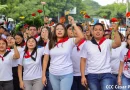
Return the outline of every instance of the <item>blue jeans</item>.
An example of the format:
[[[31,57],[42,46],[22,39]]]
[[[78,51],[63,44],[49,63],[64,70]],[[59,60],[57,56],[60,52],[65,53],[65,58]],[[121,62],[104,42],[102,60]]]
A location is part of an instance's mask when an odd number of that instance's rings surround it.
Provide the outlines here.
[[[118,79],[118,74],[113,74],[114,86],[113,85],[114,89],[115,90],[121,90],[120,87],[119,85],[118,87],[118,81],[117,83]]]
[[[49,75],[50,80],[53,90],[71,90],[71,88],[73,80],[73,74],[71,73],[72,74],[63,75],[57,76],[59,75],[52,75],[50,72]]]
[[[73,83],[71,89],[72,90],[87,90],[87,87],[84,87],[81,83],[81,76],[74,76]],[[85,76],[86,78],[88,77],[86,76]]]
[[[122,78],[122,87],[121,85],[120,90],[130,90],[130,78],[127,78],[123,73]]]
[[[88,87],[89,85],[90,90],[113,90],[113,88],[109,88],[107,87],[112,85],[113,87],[114,83],[113,77],[111,73],[104,73],[102,74],[88,74],[87,78],[88,82]]]

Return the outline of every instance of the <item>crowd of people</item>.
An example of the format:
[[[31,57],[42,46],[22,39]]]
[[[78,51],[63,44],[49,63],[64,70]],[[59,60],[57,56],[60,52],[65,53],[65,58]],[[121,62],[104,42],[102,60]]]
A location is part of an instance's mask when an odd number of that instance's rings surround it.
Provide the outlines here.
[[[122,36],[124,35],[119,32],[119,20],[111,20],[111,26],[112,30],[106,29],[104,23],[96,23],[95,25],[91,25],[87,23],[83,26],[82,24],[76,22],[72,16],[68,16],[69,23],[66,25],[62,23],[55,23],[51,26],[49,26],[48,21],[48,17],[44,17],[44,25],[38,28],[34,25],[24,26],[16,33],[13,35],[9,32],[2,26],[0,26],[0,90],[89,90],[87,89],[94,90],[130,90],[130,31],[130,27],[127,27],[126,36]]]

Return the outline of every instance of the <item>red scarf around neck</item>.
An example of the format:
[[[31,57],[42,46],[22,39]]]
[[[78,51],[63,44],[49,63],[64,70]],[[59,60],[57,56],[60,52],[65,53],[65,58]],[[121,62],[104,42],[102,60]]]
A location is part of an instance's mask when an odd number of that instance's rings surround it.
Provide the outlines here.
[[[24,58],[30,58],[32,56],[28,53],[30,52],[28,50],[25,54]]]
[[[63,43],[67,41],[69,38],[67,37],[65,38],[63,38],[58,41],[55,45],[55,46],[59,47],[58,46],[59,43]]]
[[[80,51],[80,47],[79,49],[80,45],[81,45],[87,40],[84,39],[80,41],[77,46],[77,51]]]
[[[97,42],[93,37],[91,41],[93,44],[99,45],[98,46],[98,48],[101,53],[101,49],[100,45],[107,39],[104,37],[102,37],[99,42],[98,44]]]
[[[101,53],[101,49],[100,45],[107,39],[103,37],[104,38],[101,38],[99,42],[98,47]]]

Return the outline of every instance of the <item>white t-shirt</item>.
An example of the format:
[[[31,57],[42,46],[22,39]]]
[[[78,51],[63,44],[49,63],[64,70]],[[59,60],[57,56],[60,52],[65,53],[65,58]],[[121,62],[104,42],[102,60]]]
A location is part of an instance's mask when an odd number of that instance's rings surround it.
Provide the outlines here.
[[[38,48],[37,50],[37,54],[36,61],[34,61],[31,57],[29,58],[23,58],[19,60],[19,65],[22,65],[24,69],[23,76],[23,80],[32,80],[37,79],[42,77],[42,69],[41,62],[41,58],[44,53],[44,47],[42,48]],[[34,58],[36,56],[36,52],[33,56]]]
[[[71,57],[73,65],[74,76],[81,76],[80,69],[80,61],[81,57],[80,59],[80,53],[84,44],[87,42],[85,40],[79,47],[80,51],[77,50],[77,46],[74,47],[71,54]],[[85,75],[87,75],[87,70],[85,70]]]
[[[49,46],[48,42],[45,48],[45,54],[51,55],[50,56],[51,58],[50,63],[49,72],[54,75],[64,75],[68,74],[73,73],[73,69],[72,62],[71,58],[70,58],[72,50],[75,45],[75,38],[71,38],[69,39],[63,43],[59,43],[58,46],[56,46],[50,50],[49,49],[48,44]]]
[[[111,73],[110,58],[110,54],[111,54],[110,50],[112,46],[112,40],[108,39],[107,39],[100,45],[101,51],[100,53],[98,46],[99,45],[94,44],[90,41],[87,41],[83,47],[82,51],[81,52],[81,57],[86,58],[87,60],[87,68],[86,66],[87,70],[88,75],[90,73],[96,74],[103,73]]]
[[[23,55],[23,54],[20,53],[24,52],[24,48],[20,47],[17,47],[18,51],[19,51],[20,57],[18,60],[13,60],[12,65],[13,67],[17,67],[18,65],[18,63],[21,57],[22,59]],[[14,52],[14,49],[11,49],[12,52]]]
[[[111,59],[111,63],[112,73],[114,74],[118,74],[119,67],[120,63],[120,54],[122,50],[126,45],[126,42],[122,42],[121,46],[115,49],[112,49],[111,53],[112,51]]]
[[[127,64],[129,68],[127,69],[129,70],[126,70],[124,69],[126,65],[126,63],[124,63],[123,72],[124,75],[128,78],[130,78],[130,62],[126,62],[129,64]],[[127,55],[128,50],[125,46],[125,48],[123,48],[121,52],[120,57],[121,62],[124,62],[125,55]]]
[[[13,79],[12,74],[12,68],[13,54],[15,53],[10,52],[4,57],[4,61],[3,62],[1,57],[0,60],[0,81],[8,81]],[[2,56],[2,55],[1,54],[1,56]]]

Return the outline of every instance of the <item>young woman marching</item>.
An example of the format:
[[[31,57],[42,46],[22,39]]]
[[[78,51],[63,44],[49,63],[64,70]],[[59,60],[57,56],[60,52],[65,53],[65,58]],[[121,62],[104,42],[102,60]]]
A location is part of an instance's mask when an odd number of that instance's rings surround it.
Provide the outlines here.
[[[67,37],[67,33],[66,29],[64,25],[59,23],[59,24],[56,25],[54,31],[52,39],[50,40],[45,49],[45,53],[43,63],[43,76],[42,80],[44,85],[48,84],[47,83],[46,76],[46,70],[49,58],[49,54],[51,58],[50,63],[49,72],[49,76],[52,86],[53,90],[71,90],[71,88],[73,80],[73,67],[71,58],[70,58],[72,50],[76,43],[77,45],[84,37],[83,33],[79,29],[74,21],[73,17],[69,16],[69,20],[76,31],[77,33],[77,37],[75,38],[69,38]]]
[[[41,31],[40,40],[39,38],[38,45],[39,49],[41,47],[45,47],[47,43],[51,38],[52,34],[51,36],[51,32],[50,28],[46,27],[43,27]]]
[[[129,84],[130,86],[130,34],[128,34],[126,40],[127,44],[125,48],[122,49],[120,56],[120,60],[121,60],[119,69],[118,78],[118,85],[120,85],[116,87],[119,89],[122,90],[130,90]]]
[[[82,50],[83,46],[86,42],[85,38],[83,39],[76,45],[75,46],[72,51],[71,56],[72,61],[73,65],[73,72],[74,76],[73,79],[74,77],[72,86],[71,90],[86,90],[87,87],[85,87],[81,84],[81,80],[80,65],[80,51]],[[81,31],[83,31],[83,29],[81,25],[80,24],[76,24]],[[74,29],[74,34],[73,35],[75,36],[72,36],[76,38],[77,36],[77,34]],[[85,71],[85,75],[87,75],[87,71]]]
[[[41,31],[40,39],[38,43],[38,48],[40,48],[45,47],[47,43],[51,38],[52,34],[50,28],[46,27],[43,27]],[[43,90],[52,90],[52,88],[49,78],[49,71],[50,61],[49,59],[49,64],[48,64],[46,73],[47,81],[48,82],[46,86],[45,86]],[[41,59],[43,63],[44,54]]]
[[[92,32],[93,37],[91,41],[87,41],[84,46],[81,52],[81,70],[82,79],[81,81],[82,85],[86,86],[87,85],[87,81],[88,81],[88,85],[90,89],[91,90],[112,90],[112,88],[108,89],[107,86],[108,85],[113,85],[114,83],[112,78],[110,62],[111,47],[114,48],[119,47],[121,43],[120,37],[118,33],[118,29],[114,29],[115,34],[115,38],[113,43],[112,40],[106,39],[103,37],[104,33],[104,28],[102,24],[100,23],[98,23],[94,25],[94,28]],[[85,77],[85,69],[86,67],[88,75],[87,76],[87,80]],[[86,66],[85,68],[86,64],[87,62],[87,68]]]
[[[122,50],[126,45],[126,42],[121,42],[121,46],[115,49],[112,49],[111,52],[111,60],[110,58],[111,62],[110,60],[111,66],[113,77],[115,88],[115,90],[118,90],[118,88],[116,88],[117,84],[118,84],[117,81],[118,77],[117,79],[118,75],[119,68],[120,62],[120,54]],[[122,36],[119,32],[120,36],[120,39],[122,39]]]
[[[41,59],[42,56],[44,51],[44,47],[42,48],[38,48],[37,50],[37,42],[35,38],[33,37],[29,37],[27,40],[25,48],[23,55],[23,59],[20,59],[20,60],[18,68],[18,73],[20,85],[21,88],[25,90],[41,90],[43,89],[42,78],[41,80],[42,76],[42,72]],[[22,66],[24,71],[23,72],[23,79],[22,76]]]
[[[80,52],[82,48],[86,41],[84,38],[83,40],[82,40],[76,45],[75,46],[72,51],[71,56],[72,61],[73,65],[73,72],[74,76],[73,79],[74,77],[72,86],[71,90],[86,90],[86,88],[81,84],[81,80],[80,65]],[[73,31],[72,28],[71,24],[69,24],[65,27],[67,28],[67,33],[70,39],[71,38],[75,37],[76,39],[77,35],[76,33],[74,29]],[[81,31],[83,31],[83,27],[79,24],[76,24]],[[84,73],[87,74],[87,72]]]
[[[22,90],[20,88],[18,74],[18,63],[21,58],[22,58],[22,54],[20,54],[20,56],[20,58],[16,61],[17,60],[13,61],[13,69],[12,67],[13,73],[13,78],[14,90]],[[19,52],[19,53],[22,53],[24,51],[25,46],[25,42],[23,36],[21,32],[17,32],[14,37],[15,38],[15,43]],[[11,37],[7,37],[7,39],[11,38]],[[9,44],[9,40],[7,40],[8,42]],[[11,49],[12,51],[14,50],[12,49]],[[11,47],[10,46],[10,48],[11,48]],[[13,38],[13,37],[12,37],[12,38]]]
[[[15,90],[13,88],[13,84],[12,69],[12,64],[13,60],[17,60],[20,56],[15,44],[15,40],[13,38],[12,41],[11,41],[14,49],[13,53],[12,51],[8,51],[7,48],[7,41],[4,39],[0,39],[0,90]]]

